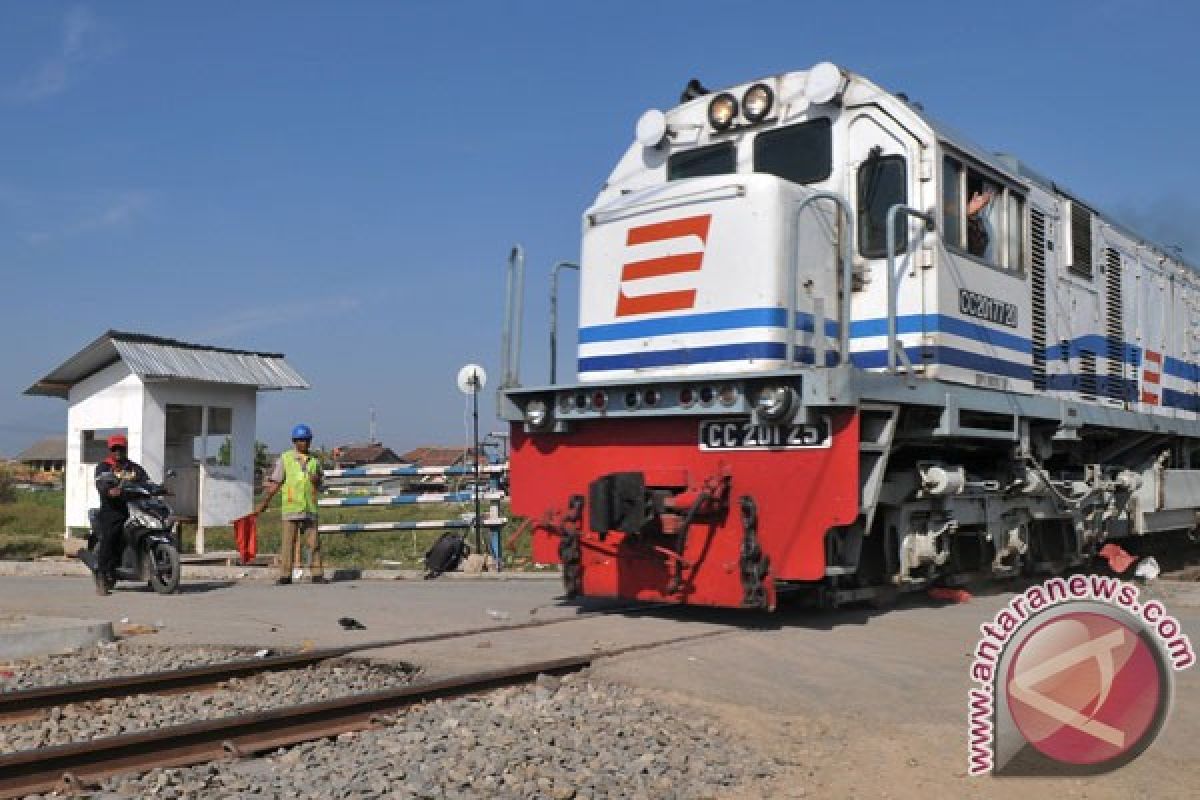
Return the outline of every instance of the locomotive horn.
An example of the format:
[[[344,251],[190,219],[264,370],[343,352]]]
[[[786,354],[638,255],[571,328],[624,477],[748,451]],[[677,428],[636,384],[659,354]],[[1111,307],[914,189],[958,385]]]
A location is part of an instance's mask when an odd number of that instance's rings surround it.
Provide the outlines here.
[[[680,102],[685,103],[697,98],[711,93],[709,89],[705,88],[698,79],[692,78],[685,87],[680,97]]]

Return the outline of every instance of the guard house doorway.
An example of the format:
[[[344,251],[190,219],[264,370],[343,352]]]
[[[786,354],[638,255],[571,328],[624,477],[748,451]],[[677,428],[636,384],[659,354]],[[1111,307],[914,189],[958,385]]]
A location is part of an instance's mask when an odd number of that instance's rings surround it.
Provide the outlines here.
[[[233,413],[230,407],[192,405],[167,404],[164,443],[164,468],[176,471],[176,477],[169,482],[174,495],[171,502],[177,516],[198,520],[200,516],[200,498],[215,489],[216,482],[229,479],[225,473],[231,470],[237,449],[233,440]]]

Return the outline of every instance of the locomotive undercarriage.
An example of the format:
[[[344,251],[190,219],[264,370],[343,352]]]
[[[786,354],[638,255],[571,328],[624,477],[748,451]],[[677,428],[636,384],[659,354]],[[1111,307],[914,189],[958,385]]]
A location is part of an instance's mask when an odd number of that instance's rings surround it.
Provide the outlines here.
[[[1195,489],[1200,472],[1191,468],[1200,458],[1200,441],[1197,437],[1081,424],[1068,427],[1045,419],[1013,418],[1013,442],[1005,434],[989,441],[981,427],[957,434],[939,427],[946,410],[878,405],[863,408],[863,511],[855,524],[831,531],[826,541],[827,577],[816,596],[826,606],[859,600],[886,601],[901,592],[937,586],[960,586],[980,581],[1058,574],[1090,562],[1106,542],[1113,541],[1135,550],[1146,537],[1185,534],[1195,539],[1200,528],[1200,494]],[[891,432],[884,442],[872,441],[872,430]],[[976,426],[987,421],[987,413],[971,418]],[[872,414],[884,423],[870,424]]]

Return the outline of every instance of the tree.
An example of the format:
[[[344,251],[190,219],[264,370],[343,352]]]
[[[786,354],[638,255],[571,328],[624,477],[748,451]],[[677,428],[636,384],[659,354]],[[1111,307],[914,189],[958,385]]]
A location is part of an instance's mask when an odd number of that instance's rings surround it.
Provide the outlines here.
[[[256,473],[260,473],[265,474],[273,465],[267,446],[264,442],[255,441],[255,452],[254,461]]]
[[[231,438],[227,436],[219,448],[217,456],[217,464],[221,466],[230,466],[232,463],[232,447]]]
[[[15,476],[12,470],[0,464],[0,504],[10,503],[14,502],[16,498],[15,483]]]

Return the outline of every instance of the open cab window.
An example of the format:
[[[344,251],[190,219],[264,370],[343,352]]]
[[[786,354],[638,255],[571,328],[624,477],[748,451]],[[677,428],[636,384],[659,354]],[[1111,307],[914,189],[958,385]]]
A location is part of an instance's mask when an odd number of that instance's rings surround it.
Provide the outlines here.
[[[1025,264],[1025,198],[1020,192],[954,157],[947,156],[943,159],[942,186],[942,227],[944,242],[953,250],[967,254],[993,266],[1015,272],[1023,269]]]

